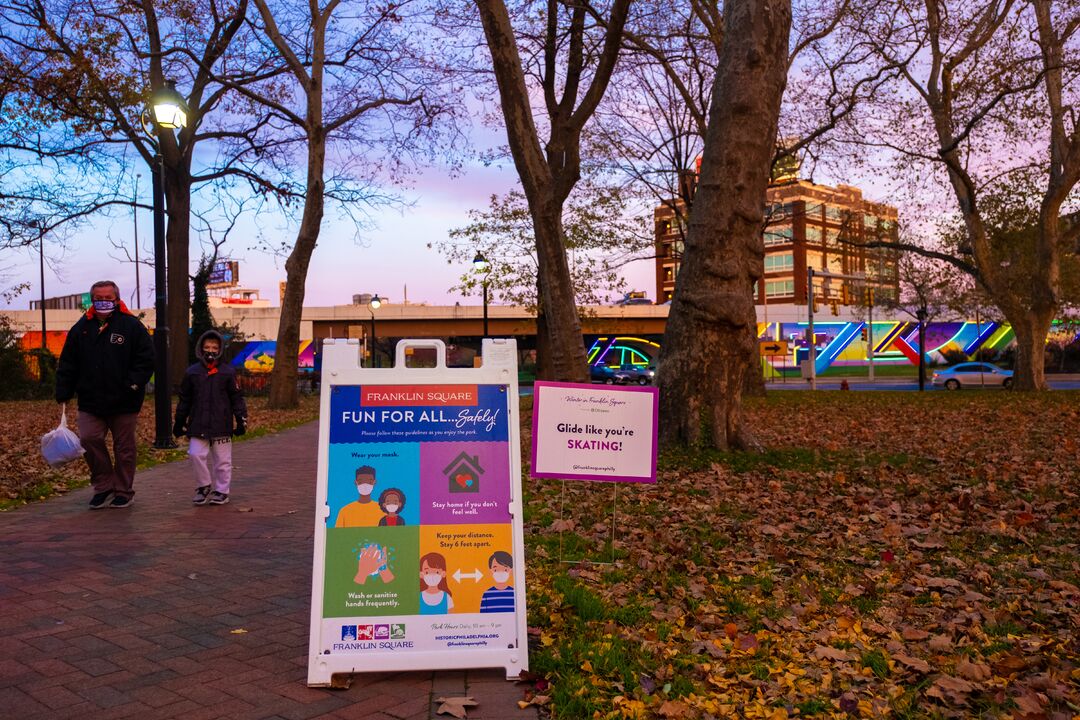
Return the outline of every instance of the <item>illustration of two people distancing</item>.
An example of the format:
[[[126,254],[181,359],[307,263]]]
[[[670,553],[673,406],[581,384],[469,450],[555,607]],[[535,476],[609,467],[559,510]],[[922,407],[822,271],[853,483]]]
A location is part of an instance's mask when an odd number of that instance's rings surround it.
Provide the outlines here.
[[[483,575],[489,576],[491,584],[480,596],[479,613],[514,612],[513,556],[504,550],[495,550],[486,557],[487,572],[482,574],[478,567],[470,572],[450,572],[446,556],[440,552],[426,552],[419,559],[419,615],[447,614],[456,610],[449,580],[452,576],[459,583],[466,578],[478,583]],[[354,471],[357,499],[339,508],[334,524],[335,528],[407,527],[403,513],[409,500],[405,491],[398,487],[388,487],[377,492],[379,482],[376,469],[370,465],[362,465]],[[389,584],[396,579],[392,566],[392,548],[387,544],[361,542],[354,550],[357,563],[353,582],[358,586],[368,586],[374,582]],[[461,494],[479,494],[481,490],[481,477],[484,473],[479,456],[461,452],[440,473],[449,496]]]

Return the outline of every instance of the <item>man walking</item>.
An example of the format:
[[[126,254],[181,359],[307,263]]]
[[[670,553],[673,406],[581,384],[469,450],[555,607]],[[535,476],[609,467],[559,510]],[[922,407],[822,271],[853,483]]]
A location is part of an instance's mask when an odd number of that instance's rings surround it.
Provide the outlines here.
[[[147,384],[154,370],[154,349],[149,333],[119,298],[119,288],[113,281],[98,281],[90,288],[92,306],[69,331],[57,366],[55,399],[62,405],[76,395],[78,399],[78,431],[90,471],[94,494],[90,502],[90,509],[129,507],[134,494],[133,485],[136,463],[136,427]],[[106,443],[106,433],[112,434],[114,460],[110,457]]]

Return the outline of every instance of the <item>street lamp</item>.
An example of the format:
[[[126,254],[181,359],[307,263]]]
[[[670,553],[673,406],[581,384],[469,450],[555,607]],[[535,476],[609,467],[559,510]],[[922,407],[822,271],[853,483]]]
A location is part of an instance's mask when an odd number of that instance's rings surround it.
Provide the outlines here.
[[[371,299],[369,303],[369,310],[371,317],[371,330],[370,334],[371,342],[370,354],[371,352],[370,367],[376,367],[376,362],[375,339],[376,335],[374,310],[378,309],[381,305],[382,301],[376,293]]]
[[[485,339],[488,335],[488,273],[490,266],[485,256],[478,250],[472,262],[475,269],[484,274],[484,279],[482,284],[483,292],[483,336]]]
[[[155,349],[155,421],[156,435],[153,447],[157,449],[175,448],[176,444],[171,435],[171,402],[168,363],[168,329],[166,283],[165,214],[163,179],[164,168],[158,140],[155,144],[155,154],[151,162],[154,217],[155,325],[154,339]],[[165,86],[152,92],[142,118],[143,129],[152,138],[156,139],[160,133],[169,132],[186,126],[189,109],[185,101],[176,90],[174,81],[166,81]]]
[[[45,271],[43,242],[45,231],[45,220],[39,220],[37,224],[39,236],[40,285],[41,342],[38,362],[39,376],[39,382],[43,384],[46,382],[46,356],[47,348],[46,329]]]

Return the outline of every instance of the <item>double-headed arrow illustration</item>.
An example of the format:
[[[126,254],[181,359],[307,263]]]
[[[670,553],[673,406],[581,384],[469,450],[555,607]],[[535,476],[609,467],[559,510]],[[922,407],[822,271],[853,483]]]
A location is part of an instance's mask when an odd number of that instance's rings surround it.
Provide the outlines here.
[[[455,571],[453,576],[456,582],[460,583],[462,578],[471,578],[478,583],[483,576],[483,572],[479,569],[475,569],[475,571],[470,573],[462,573],[460,569]]]

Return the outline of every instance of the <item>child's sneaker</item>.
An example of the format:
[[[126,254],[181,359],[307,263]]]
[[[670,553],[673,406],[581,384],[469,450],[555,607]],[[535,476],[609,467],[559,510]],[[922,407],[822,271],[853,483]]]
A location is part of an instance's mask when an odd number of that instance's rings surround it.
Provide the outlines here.
[[[196,505],[203,505],[207,503],[211,490],[211,486],[209,485],[198,487],[192,501]]]
[[[229,503],[229,495],[217,491],[210,492],[208,503],[215,505],[223,505]]]

